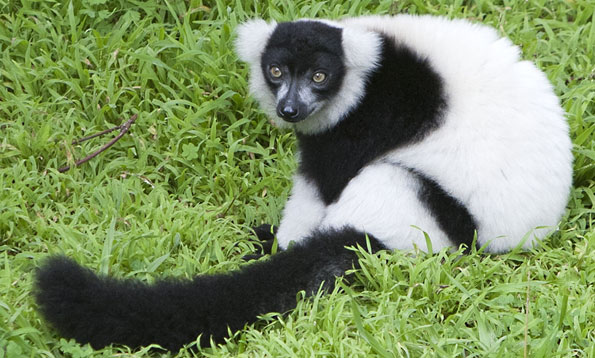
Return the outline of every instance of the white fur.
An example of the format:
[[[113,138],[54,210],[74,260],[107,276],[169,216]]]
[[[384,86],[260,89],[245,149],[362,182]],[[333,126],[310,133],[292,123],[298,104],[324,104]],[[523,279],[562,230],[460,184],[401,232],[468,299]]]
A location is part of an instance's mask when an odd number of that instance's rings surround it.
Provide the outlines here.
[[[520,50],[507,39],[500,38],[493,29],[459,20],[453,21],[432,17],[397,16],[397,18],[373,17],[349,20],[348,23],[393,34],[398,41],[412,48],[428,60],[444,80],[448,97],[448,111],[443,125],[421,142],[393,151],[387,160],[413,168],[436,181],[439,185],[464,204],[474,217],[479,227],[478,238],[480,245],[489,242],[488,250],[494,252],[505,251],[515,247],[526,234],[532,234],[523,246],[530,247],[536,238],[540,238],[556,227],[565,209],[572,178],[572,158],[568,127],[558,100],[544,74],[529,62],[519,60]],[[535,230],[543,225],[549,228]]]
[[[280,86],[278,91],[277,92],[277,101],[281,98],[285,97],[289,91],[289,87],[286,83],[282,83]]]
[[[298,242],[305,238],[315,229],[319,227],[325,214],[325,206],[319,196],[318,191],[315,186],[302,176],[297,173],[294,177],[293,186],[291,195],[285,206],[280,226],[277,235],[278,245],[283,249],[287,248],[290,242]]]
[[[298,94],[300,102],[305,103],[311,103],[315,102],[315,96],[310,87],[304,86],[298,91]]]
[[[268,40],[276,27],[276,22],[267,23],[263,20],[255,19],[257,20],[251,20],[241,25],[237,28],[236,51],[241,59],[249,64],[250,68],[250,90],[252,94],[259,102],[261,107],[270,118],[281,127],[284,127],[282,120],[277,117],[276,108],[276,99],[266,84],[265,79],[260,67],[262,53],[267,44]]]
[[[237,38],[235,43],[236,51],[242,60],[248,63],[254,67],[259,67],[262,53],[271,35],[276,27],[276,22],[268,23],[260,19],[254,19],[241,24],[236,30],[237,34]]]
[[[452,245],[431,214],[420,200],[417,194],[420,187],[418,179],[410,171],[394,165],[380,162],[365,167],[358,176],[351,180],[340,196],[337,202],[328,206],[321,227],[338,229],[349,226],[372,235],[383,243],[386,247],[405,250],[410,249],[416,246],[423,250],[427,250],[424,232],[431,238],[433,250],[437,250]]]
[[[530,232],[530,238],[523,246],[530,247],[536,238],[541,238],[556,227],[565,209],[572,178],[572,156],[567,124],[562,110],[545,75],[532,64],[519,58],[520,50],[507,39],[500,38],[494,29],[464,21],[425,16],[400,15],[393,17],[376,16],[346,19],[336,24],[344,29],[343,45],[347,58],[347,76],[339,96],[313,116],[294,127],[307,134],[331,128],[355,106],[362,95],[366,79],[378,60],[378,31],[387,34],[396,41],[409,47],[428,60],[435,71],[443,78],[448,100],[448,109],[441,127],[417,143],[393,151],[385,157],[363,169],[347,186],[336,203],[325,207],[314,188],[298,175],[279,230],[280,245],[285,248],[291,240],[299,241],[319,225],[335,228],[350,225],[370,233],[392,248],[409,249],[416,245],[425,249],[425,241],[414,225],[428,232],[436,249],[448,245],[448,240],[416,197],[417,183],[401,166],[413,169],[437,182],[442,188],[465,205],[478,225],[478,240],[481,245],[489,242],[488,251],[499,252],[513,248]],[[251,88],[265,110],[275,119],[275,104],[265,97],[268,92],[259,68],[252,72]]]

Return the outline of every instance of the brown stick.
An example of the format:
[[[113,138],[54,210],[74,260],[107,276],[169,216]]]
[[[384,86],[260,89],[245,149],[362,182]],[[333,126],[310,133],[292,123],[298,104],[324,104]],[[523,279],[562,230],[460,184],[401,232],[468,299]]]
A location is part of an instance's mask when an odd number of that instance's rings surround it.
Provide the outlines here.
[[[73,141],[73,144],[79,143],[109,132],[113,131],[119,128],[120,129],[120,133],[110,141],[100,148],[100,149],[84,158],[76,161],[74,165],[78,166],[92,159],[110,147],[115,143],[128,132],[131,126],[137,118],[139,114],[134,114],[129,120],[120,126],[109,129],[93,135],[88,137],[83,138],[79,140]],[[71,169],[71,165],[67,165],[58,169],[59,172],[62,173],[67,171]]]
[[[122,129],[123,125],[119,125],[109,129],[99,132],[89,136],[78,139],[73,140],[72,143],[74,145],[79,144],[83,142],[102,135],[106,134],[118,129]]]

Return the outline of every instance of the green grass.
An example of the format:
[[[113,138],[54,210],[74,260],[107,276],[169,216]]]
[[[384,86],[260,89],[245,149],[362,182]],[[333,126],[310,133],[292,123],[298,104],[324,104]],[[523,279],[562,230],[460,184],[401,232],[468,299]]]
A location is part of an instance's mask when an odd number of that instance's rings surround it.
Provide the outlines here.
[[[0,0],[0,305],[0,357],[149,357],[162,353],[114,347],[98,351],[61,339],[40,319],[31,296],[33,268],[48,254],[63,253],[102,273],[150,281],[166,275],[182,277],[232,270],[243,264],[241,257],[255,249],[249,227],[264,222],[277,223],[290,187],[290,173],[295,169],[293,135],[271,127],[253,100],[247,97],[246,68],[232,51],[233,29],[243,20],[257,16],[285,20],[306,16],[331,17],[366,14],[424,13],[466,18],[492,25],[523,48],[524,54],[548,74],[568,113],[575,154],[574,186],[560,230],[540,247],[531,251],[492,256],[441,253],[412,255],[397,252],[371,256],[362,254],[363,268],[357,271],[351,285],[343,284],[329,295],[299,301],[296,310],[286,316],[267,315],[258,323],[234,335],[226,345],[179,353],[180,357],[204,356],[451,357],[554,357],[595,357],[595,209],[595,4],[589,0],[470,1],[420,0],[379,1],[245,0],[224,1],[92,0],[60,1]],[[60,174],[56,169],[92,152],[109,140],[110,135],[73,146],[70,141],[111,127],[137,113],[139,118],[129,133],[107,151],[79,168]]]

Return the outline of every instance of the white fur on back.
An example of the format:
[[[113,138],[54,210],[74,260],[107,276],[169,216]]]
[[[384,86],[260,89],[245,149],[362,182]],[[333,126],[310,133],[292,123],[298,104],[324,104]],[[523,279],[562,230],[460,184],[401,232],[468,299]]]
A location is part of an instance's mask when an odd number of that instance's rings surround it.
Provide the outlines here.
[[[448,109],[442,126],[419,143],[393,151],[388,157],[390,161],[412,168],[436,181],[443,188],[467,207],[479,226],[478,237],[480,245],[490,241],[488,248],[492,253],[514,248],[523,237],[537,227],[549,227],[534,232],[524,246],[529,247],[534,236],[540,238],[556,227],[565,209],[571,183],[572,169],[571,144],[563,111],[545,75],[529,62],[519,60],[520,50],[507,39],[500,38],[492,28],[472,24],[462,20],[450,20],[427,16],[420,17],[401,15],[394,17],[368,17],[345,20],[344,25],[373,29],[389,34],[427,59],[444,80],[448,101]]]

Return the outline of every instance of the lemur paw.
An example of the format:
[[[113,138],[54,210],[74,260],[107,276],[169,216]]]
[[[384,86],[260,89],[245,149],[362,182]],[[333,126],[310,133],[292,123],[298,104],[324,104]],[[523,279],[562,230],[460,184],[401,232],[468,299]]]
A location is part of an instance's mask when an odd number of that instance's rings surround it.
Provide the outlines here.
[[[273,240],[278,230],[279,229],[275,226],[268,224],[263,224],[261,225],[256,227],[252,227],[252,229],[256,236],[260,241],[266,241]]]
[[[266,255],[271,255],[275,241],[275,235],[277,231],[277,227],[272,225],[264,224],[257,227],[252,228],[262,247],[261,253],[257,253],[243,256],[243,259],[247,261],[254,260],[258,259]]]

